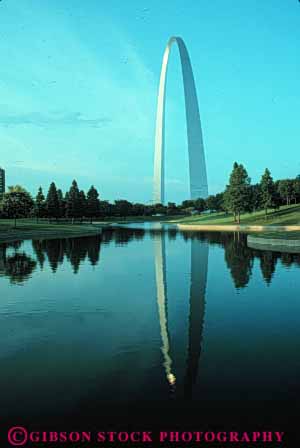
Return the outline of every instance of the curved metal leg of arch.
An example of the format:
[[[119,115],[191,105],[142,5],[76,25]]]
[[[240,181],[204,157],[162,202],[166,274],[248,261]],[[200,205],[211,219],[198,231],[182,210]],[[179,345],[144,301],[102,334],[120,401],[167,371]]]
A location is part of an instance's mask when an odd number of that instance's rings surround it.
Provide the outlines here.
[[[154,166],[154,203],[164,203],[164,174],[165,144],[165,109],[166,81],[167,69],[170,51],[173,43],[176,42],[179,49],[182,71],[184,88],[187,130],[189,161],[190,185],[190,192],[192,200],[201,197],[205,199],[208,195],[207,177],[201,124],[195,83],[191,64],[187,49],[183,40],[179,37],[172,37],[168,43],[164,53],[160,78],[158,97],[156,123]]]

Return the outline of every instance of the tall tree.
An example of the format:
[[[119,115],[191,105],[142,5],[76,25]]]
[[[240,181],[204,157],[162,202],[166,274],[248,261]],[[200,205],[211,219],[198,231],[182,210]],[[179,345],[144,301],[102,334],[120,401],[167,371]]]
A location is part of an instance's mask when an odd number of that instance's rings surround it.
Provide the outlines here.
[[[260,182],[261,198],[261,204],[265,211],[265,216],[267,217],[268,208],[274,206],[275,192],[275,187],[273,179],[270,172],[268,168],[266,168],[264,174],[263,174]]]
[[[293,184],[294,184],[295,200],[295,201],[299,203],[300,201],[300,175],[298,175],[294,181]]]
[[[228,209],[234,214],[234,221],[240,223],[240,214],[248,208],[250,197],[250,179],[246,170],[242,164],[235,162],[233,168],[229,181],[229,185],[227,187],[225,198],[225,204]]]
[[[34,210],[37,221],[38,223],[39,218],[41,218],[45,216],[46,209],[45,198],[41,185],[38,190],[38,192],[35,199],[35,205]]]
[[[57,189],[57,193],[59,205],[59,216],[62,217],[60,218],[65,217],[66,209],[66,202],[64,198],[63,193],[61,189]]]
[[[289,179],[282,179],[284,180],[279,180],[278,185],[278,191],[282,200],[286,202],[286,205],[290,205],[292,195],[293,191],[293,184],[291,180]]]
[[[87,199],[84,191],[82,190],[81,189],[79,193],[80,207],[80,216],[81,218],[85,216],[86,216],[87,208]]]
[[[68,194],[66,208],[66,212],[68,217],[72,218],[72,223],[74,223],[74,219],[80,217],[81,215],[81,201],[80,194],[76,180],[73,180],[73,181]]]
[[[86,209],[87,215],[90,219],[92,224],[92,220],[94,216],[95,217],[99,216],[100,212],[100,205],[99,194],[96,188],[92,185],[88,191],[87,194]]]
[[[55,218],[56,220],[60,216],[59,201],[56,185],[53,181],[50,185],[47,195],[46,202],[46,206],[47,214],[48,218]]]
[[[255,185],[250,185],[249,205],[249,209],[246,211],[253,212],[261,208],[261,189],[260,184],[253,184]]]

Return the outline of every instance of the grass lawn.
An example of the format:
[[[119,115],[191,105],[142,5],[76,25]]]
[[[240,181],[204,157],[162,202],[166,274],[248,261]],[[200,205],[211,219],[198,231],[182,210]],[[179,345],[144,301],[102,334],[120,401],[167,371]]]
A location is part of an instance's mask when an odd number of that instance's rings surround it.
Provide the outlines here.
[[[269,211],[266,220],[264,211],[260,211],[252,213],[246,213],[241,215],[241,225],[300,225],[300,206],[298,203],[297,205],[283,206],[277,211]],[[176,223],[184,224],[207,225],[232,225],[236,224],[234,221],[233,215],[227,215],[223,212],[219,213],[215,213],[191,216],[176,220]]]

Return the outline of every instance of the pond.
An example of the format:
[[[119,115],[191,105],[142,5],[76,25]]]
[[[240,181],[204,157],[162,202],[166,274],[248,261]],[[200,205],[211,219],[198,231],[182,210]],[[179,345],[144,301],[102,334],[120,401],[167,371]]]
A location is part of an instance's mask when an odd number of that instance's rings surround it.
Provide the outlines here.
[[[291,420],[293,408],[299,403],[300,365],[300,255],[258,251],[248,249],[245,236],[236,234],[178,232],[175,228],[135,228],[107,228],[101,236],[79,238],[26,241],[0,245],[0,278],[1,290],[0,313],[0,375],[1,419],[13,422],[16,417],[36,423],[75,417],[80,421],[91,420],[113,425],[128,421],[129,412],[134,423],[138,417],[149,426],[155,423],[191,425],[233,424],[248,425],[251,420],[259,425],[285,430],[285,420]]]

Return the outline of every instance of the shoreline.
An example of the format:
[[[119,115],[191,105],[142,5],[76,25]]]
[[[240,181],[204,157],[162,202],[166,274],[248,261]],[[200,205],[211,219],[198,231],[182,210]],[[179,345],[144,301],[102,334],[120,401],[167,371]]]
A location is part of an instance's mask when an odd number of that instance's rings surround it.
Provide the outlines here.
[[[177,226],[180,230],[195,231],[206,231],[229,232],[235,232],[239,231],[244,232],[265,232],[269,231],[276,232],[289,232],[300,231],[300,225],[282,225],[278,226],[274,225],[242,225],[244,224],[236,225],[229,225],[223,224],[225,225],[204,224],[198,225],[200,224],[177,224]]]
[[[78,230],[75,231],[63,229],[53,230],[24,230],[20,229],[5,231],[0,231],[0,243],[7,243],[19,241],[24,240],[42,240],[49,239],[72,238],[78,238],[82,237],[99,235],[103,232],[101,226],[93,229],[83,229],[82,231]]]

